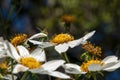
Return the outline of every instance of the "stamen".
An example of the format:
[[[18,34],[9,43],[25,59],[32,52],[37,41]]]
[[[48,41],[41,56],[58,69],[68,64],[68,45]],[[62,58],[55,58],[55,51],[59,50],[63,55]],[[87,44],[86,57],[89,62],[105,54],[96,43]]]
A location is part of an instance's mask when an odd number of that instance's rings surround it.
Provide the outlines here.
[[[27,39],[27,35],[25,34],[19,34],[15,36],[9,41],[15,46],[16,46],[22,43]]]
[[[74,39],[74,37],[69,34],[65,33],[67,34],[62,34],[64,33],[57,35],[51,40],[49,41],[52,43],[60,44],[63,43],[67,42],[75,40]]]
[[[8,62],[3,62],[0,64],[0,68],[3,69],[7,69],[8,68],[7,63]]]
[[[30,69],[39,68],[42,64],[43,63],[39,62],[35,59],[31,57],[24,57],[26,58],[21,58],[19,62],[23,65],[29,68]]]

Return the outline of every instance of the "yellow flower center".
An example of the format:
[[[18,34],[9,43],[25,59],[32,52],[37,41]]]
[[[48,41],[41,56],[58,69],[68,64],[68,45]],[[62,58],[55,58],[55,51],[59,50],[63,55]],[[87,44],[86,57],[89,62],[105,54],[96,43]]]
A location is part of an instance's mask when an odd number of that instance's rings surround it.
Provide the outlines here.
[[[39,68],[42,64],[43,63],[39,62],[35,59],[31,57],[24,57],[26,58],[21,58],[19,62],[23,65],[29,68],[30,69]]]
[[[49,41],[52,43],[60,44],[63,43],[67,42],[75,40],[74,39],[74,37],[69,34],[65,33],[67,34],[62,34],[64,33],[57,35],[51,40]]]
[[[19,34],[15,36],[9,41],[15,46],[17,46],[17,45],[22,43],[27,39],[27,35],[25,34]]]
[[[3,69],[7,69],[8,68],[7,63],[8,62],[3,62],[0,64],[0,68]]]
[[[103,66],[104,64],[104,62],[100,60],[89,60],[91,61],[84,62],[81,66],[81,70],[85,72],[88,72],[89,71],[88,68],[91,64],[97,64]]]

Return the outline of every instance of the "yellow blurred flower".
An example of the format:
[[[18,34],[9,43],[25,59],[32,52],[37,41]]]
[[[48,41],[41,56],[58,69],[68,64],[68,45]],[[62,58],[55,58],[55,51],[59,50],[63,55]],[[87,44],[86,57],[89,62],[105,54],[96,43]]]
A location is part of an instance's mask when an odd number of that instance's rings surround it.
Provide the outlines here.
[[[70,15],[63,15],[61,18],[62,21],[67,23],[71,23],[75,21],[75,17]]]

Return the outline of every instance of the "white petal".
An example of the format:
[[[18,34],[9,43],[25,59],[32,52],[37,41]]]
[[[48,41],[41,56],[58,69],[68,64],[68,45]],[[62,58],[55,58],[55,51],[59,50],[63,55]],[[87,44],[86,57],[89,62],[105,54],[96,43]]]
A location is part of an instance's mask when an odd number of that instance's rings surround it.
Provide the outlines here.
[[[68,44],[71,48],[75,48],[73,47],[80,45],[83,40],[83,38],[79,38],[81,39],[75,40],[68,42]]]
[[[6,43],[7,49],[6,51],[7,55],[8,56],[14,59],[14,58],[10,49],[10,45],[8,41],[4,42]]]
[[[5,49],[9,48],[8,47],[6,42],[7,42],[6,40],[3,44]]]
[[[44,48],[50,47],[55,45],[49,42],[42,42],[34,40],[29,40],[29,42],[33,43],[35,45],[39,45],[39,47]]]
[[[13,70],[13,73],[17,73],[27,71],[28,69],[28,68],[20,64],[17,64]]]
[[[62,54],[61,53],[65,52],[69,49],[69,45],[65,43],[61,44],[60,44],[56,46],[55,45],[55,49],[58,53]]]
[[[5,58],[9,56],[5,54],[4,54],[0,54],[0,59],[3,58]]]
[[[117,62],[118,61],[118,57],[114,56],[109,56],[107,57],[102,60],[105,64],[113,62]]]
[[[93,32],[90,32],[83,37],[85,40],[89,39],[90,38],[94,35],[96,31],[91,31]]]
[[[120,62],[118,62],[118,63],[110,67],[103,69],[106,71],[113,71],[119,68],[120,68]]]
[[[97,31],[93,31],[87,34],[83,37],[83,43],[88,39],[92,37],[95,33]]]
[[[8,46],[9,50],[8,55],[10,55],[14,57],[14,59],[18,60],[20,57],[15,47],[10,43],[8,43]],[[9,52],[10,52],[10,53],[9,54]]]
[[[34,44],[34,45],[38,45],[43,43],[42,42],[34,40],[27,40],[30,42]]]
[[[4,37],[0,37],[0,40],[2,43],[4,39],[2,38]]]
[[[40,67],[41,68],[30,69],[29,71],[33,73],[35,73],[44,74],[45,73],[44,72],[46,73],[45,74],[46,74],[49,72],[46,72],[45,71],[46,70],[42,70],[44,69]]]
[[[46,61],[46,57],[45,52],[44,50],[40,48],[36,48],[30,55],[36,59],[38,60],[36,61],[44,62],[42,61]]]
[[[30,39],[38,38],[42,37],[46,37],[47,35],[43,33],[38,33],[34,35],[29,38]]]
[[[47,73],[52,76],[57,77],[63,79],[69,79],[71,77],[63,73],[56,71],[54,71],[52,72]]]
[[[7,50],[6,52],[8,56],[14,59],[13,55],[11,54],[10,50]]]
[[[0,64],[4,62],[6,59],[6,57],[9,57],[6,55],[0,54]]]
[[[3,51],[4,49],[4,47],[2,46],[0,46],[0,51]]]
[[[44,70],[53,71],[57,69],[59,67],[65,63],[65,61],[63,60],[52,60],[50,61],[49,61],[42,65],[42,67]]]
[[[80,68],[81,67],[75,64],[69,64],[71,63],[63,65],[64,68],[67,73],[74,74],[85,74],[87,72],[83,72]]]
[[[19,52],[21,57],[28,57],[29,55],[29,51],[23,46],[17,46],[17,48]]]
[[[100,71],[102,68],[103,67],[99,64],[92,64],[88,66],[88,70],[91,71]]]
[[[102,69],[108,68],[115,65],[116,64],[118,63],[116,62],[112,62],[110,63],[104,64]]]
[[[50,47],[56,45],[49,42],[40,42],[42,43],[38,45],[38,47],[45,48]]]

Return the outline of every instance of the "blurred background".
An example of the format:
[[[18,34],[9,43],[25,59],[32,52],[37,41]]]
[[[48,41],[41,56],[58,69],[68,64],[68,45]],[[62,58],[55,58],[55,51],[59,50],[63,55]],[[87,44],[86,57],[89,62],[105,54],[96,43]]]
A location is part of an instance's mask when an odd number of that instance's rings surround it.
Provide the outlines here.
[[[4,36],[5,39],[9,39],[14,35],[18,33],[25,33],[29,35],[30,36],[43,30],[51,37],[55,34],[61,33],[65,31],[65,29],[61,20],[61,16],[66,15],[71,15],[75,17],[75,21],[72,24],[70,29],[70,33],[75,36],[76,39],[83,36],[84,34],[93,30],[97,30],[96,31],[95,35],[89,40],[94,44],[102,47],[103,54],[103,58],[109,55],[115,55],[120,57],[120,4],[120,0],[0,0],[0,36]],[[120,70],[117,70],[113,72],[105,72],[104,80],[120,80]],[[70,57],[75,60],[78,60],[77,54],[80,53],[80,47],[77,47],[71,50],[73,51],[68,51],[69,54],[70,52]]]

